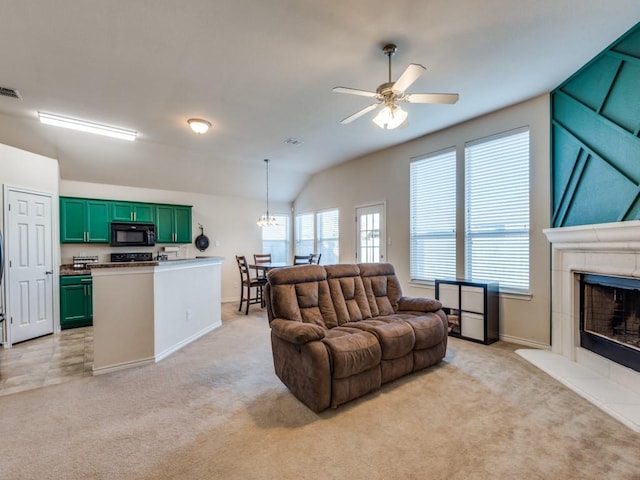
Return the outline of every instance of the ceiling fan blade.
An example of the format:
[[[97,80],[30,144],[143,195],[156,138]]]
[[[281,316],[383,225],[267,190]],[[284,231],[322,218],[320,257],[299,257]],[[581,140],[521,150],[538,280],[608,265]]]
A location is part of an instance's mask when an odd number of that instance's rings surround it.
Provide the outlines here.
[[[459,98],[459,94],[445,93],[417,93],[413,94],[406,94],[403,98],[403,100],[409,103],[422,103],[449,104],[453,104],[457,102]]]
[[[405,91],[411,84],[413,84],[426,69],[425,67],[419,64],[410,64],[400,76],[391,89],[396,93],[401,93]]]
[[[348,117],[347,117],[340,122],[342,124],[348,124],[369,112],[375,109],[380,104],[376,103],[368,106],[353,114]]]
[[[350,88],[346,87],[335,87],[331,90],[336,93],[341,93],[357,95],[369,97],[376,97],[378,93],[374,92],[357,89]]]

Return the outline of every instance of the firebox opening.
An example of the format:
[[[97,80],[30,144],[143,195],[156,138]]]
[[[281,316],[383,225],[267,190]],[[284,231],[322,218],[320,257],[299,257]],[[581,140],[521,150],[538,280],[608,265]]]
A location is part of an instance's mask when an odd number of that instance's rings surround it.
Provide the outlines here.
[[[640,372],[640,279],[623,277],[587,274],[582,274],[580,280],[580,338],[581,346],[613,361]]]

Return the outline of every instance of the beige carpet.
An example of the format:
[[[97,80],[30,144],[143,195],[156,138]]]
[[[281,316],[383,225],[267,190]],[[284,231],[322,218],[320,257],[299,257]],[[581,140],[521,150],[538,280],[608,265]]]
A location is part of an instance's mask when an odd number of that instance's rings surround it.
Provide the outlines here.
[[[292,397],[273,373],[267,321],[259,308],[249,316],[236,315],[234,305],[223,305],[224,326],[158,364],[0,397],[0,479],[17,479],[368,479],[640,479],[640,437],[512,352],[517,346],[500,343],[488,347],[451,338],[447,357],[441,365],[385,386],[380,392],[317,416]]]

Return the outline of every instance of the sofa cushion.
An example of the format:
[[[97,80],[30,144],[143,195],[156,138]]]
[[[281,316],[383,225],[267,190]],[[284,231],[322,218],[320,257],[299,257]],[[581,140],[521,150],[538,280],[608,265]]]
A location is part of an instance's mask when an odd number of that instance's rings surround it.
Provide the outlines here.
[[[441,309],[442,305],[440,301],[434,298],[414,297],[400,297],[398,304],[398,311],[415,313],[417,314],[421,314],[425,312],[434,312]]]
[[[339,325],[349,322],[359,321],[364,319],[371,318],[371,311],[359,270],[358,265],[343,264],[326,266],[327,278],[334,307]]]
[[[371,333],[356,329],[344,327],[336,327],[326,332],[326,336],[322,341],[326,346],[328,350],[334,378],[345,378],[363,372],[379,365],[380,363],[382,354],[380,345],[376,337]]]
[[[338,325],[335,311],[326,278],[326,271],[322,266],[314,265],[304,265],[289,268],[275,269],[269,271],[268,275],[270,298],[270,307],[275,318],[281,318],[319,325],[327,328],[331,328]]]
[[[398,307],[398,301],[402,296],[402,292],[400,284],[395,274],[393,265],[386,263],[362,263],[358,265],[371,311],[373,317],[384,315],[390,315],[396,312]]]
[[[272,333],[278,337],[286,341],[297,345],[301,345],[310,342],[322,339],[325,336],[326,328],[319,325],[286,320],[282,319],[275,319],[270,323]]]
[[[420,316],[408,314],[397,314],[382,318],[389,319],[409,324],[413,330],[415,337],[415,345],[414,350],[429,348],[441,342],[447,334],[445,325],[441,317],[436,313],[426,313]]]
[[[343,326],[354,328],[369,332],[375,335],[379,342],[381,347],[383,360],[388,360],[400,358],[413,350],[415,343],[415,336],[413,328],[407,323],[399,321],[374,318],[366,320],[344,324]]]

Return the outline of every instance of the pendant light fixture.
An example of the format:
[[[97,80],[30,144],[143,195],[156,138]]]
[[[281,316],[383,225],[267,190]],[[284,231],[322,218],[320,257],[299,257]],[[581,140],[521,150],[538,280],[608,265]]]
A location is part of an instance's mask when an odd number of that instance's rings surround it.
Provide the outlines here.
[[[257,222],[257,226],[262,227],[276,226],[278,225],[277,221],[274,216],[270,216],[269,209],[269,159],[264,159],[266,167],[266,214],[262,215]]]

